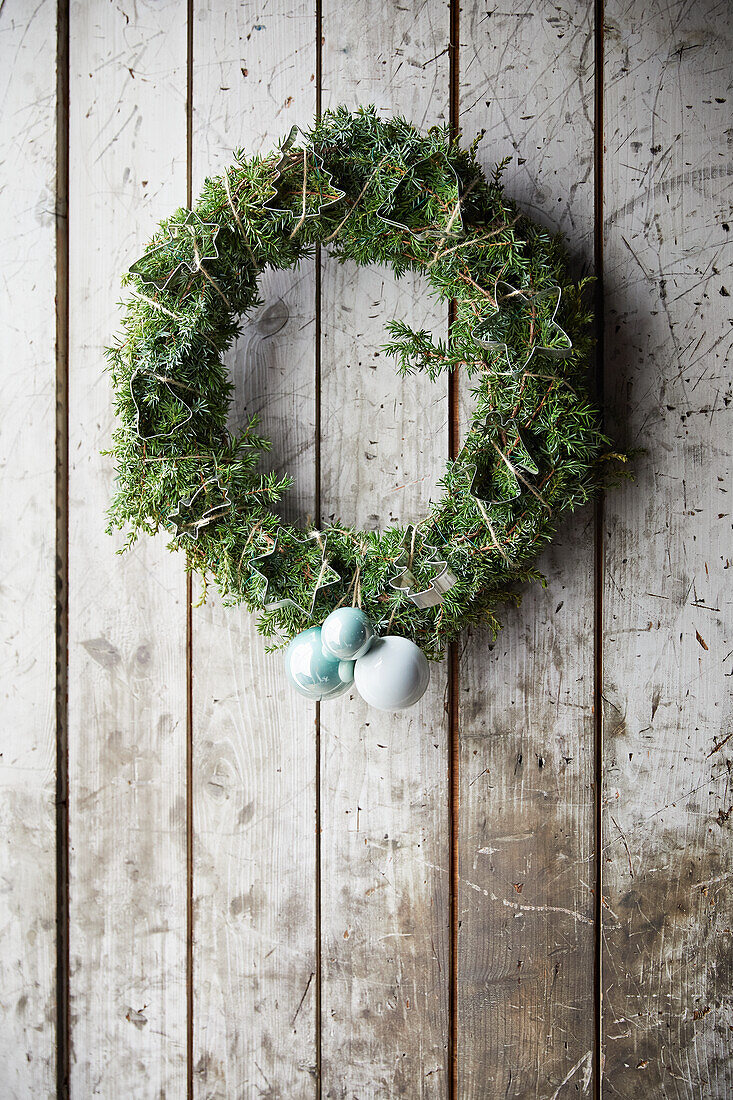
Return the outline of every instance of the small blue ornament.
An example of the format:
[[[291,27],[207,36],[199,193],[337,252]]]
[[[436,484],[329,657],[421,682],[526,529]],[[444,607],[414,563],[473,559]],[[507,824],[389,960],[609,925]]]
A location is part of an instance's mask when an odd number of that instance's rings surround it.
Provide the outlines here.
[[[345,684],[349,685],[353,683],[355,674],[355,662],[348,660],[341,660],[339,663],[339,675],[341,679]]]
[[[343,607],[335,610],[327,617],[322,626],[322,643],[325,651],[338,658],[354,660],[363,656],[371,646],[374,636],[374,630],[366,614],[358,608],[350,607]]]
[[[285,662],[286,672],[291,683],[300,694],[312,700],[320,700],[332,698],[348,690],[353,679],[353,662],[342,661],[323,651],[320,627],[312,627],[296,635],[289,644],[285,652]]]
[[[418,701],[426,691],[430,678],[429,665],[424,654],[416,644],[409,639],[397,636],[388,636],[375,639],[368,652],[355,663],[355,685],[362,698],[370,705],[380,710],[391,711],[406,709]]]

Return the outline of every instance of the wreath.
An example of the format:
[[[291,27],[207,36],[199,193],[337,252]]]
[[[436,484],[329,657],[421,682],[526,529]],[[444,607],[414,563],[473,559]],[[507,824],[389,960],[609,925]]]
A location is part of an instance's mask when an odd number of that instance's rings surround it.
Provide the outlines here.
[[[188,568],[213,577],[226,601],[259,612],[259,630],[277,646],[288,643],[287,667],[297,689],[315,699],[347,691],[352,678],[368,702],[391,709],[416,701],[427,683],[427,659],[436,660],[465,626],[482,623],[497,631],[499,604],[518,600],[522,583],[544,579],[533,564],[564,512],[586,503],[604,479],[611,453],[588,389],[592,314],[586,280],[573,282],[561,241],[523,215],[503,193],[500,164],[488,179],[475,160],[478,140],[466,151],[445,127],[422,133],[402,118],[381,119],[372,106],[351,112],[342,107],[325,113],[306,134],[296,129],[270,154],[248,158],[241,150],[223,176],[207,179],[194,209],[180,209],[161,223],[148,248],[122,279],[130,291],[119,341],[109,350],[117,419],[113,445],[117,476],[108,529],[130,528],[124,551],[140,533],[170,532],[171,547],[185,550]],[[253,418],[235,435],[227,427],[232,387],[221,357],[240,333],[241,318],[259,304],[257,276],[266,268],[290,269],[320,246],[339,259],[423,272],[431,291],[453,308],[448,342],[394,319],[384,349],[395,358],[401,375],[422,371],[432,380],[461,366],[471,381],[475,407],[462,449],[446,466],[439,496],[421,523],[362,532],[337,522],[304,531],[282,521],[275,509],[292,480],[258,470],[259,454],[270,447]]]

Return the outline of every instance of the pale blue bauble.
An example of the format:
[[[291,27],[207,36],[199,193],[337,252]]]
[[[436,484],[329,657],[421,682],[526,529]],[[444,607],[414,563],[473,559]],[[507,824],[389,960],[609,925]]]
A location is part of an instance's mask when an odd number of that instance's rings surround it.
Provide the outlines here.
[[[369,648],[374,637],[374,631],[366,614],[358,608],[350,607],[343,607],[335,610],[327,617],[322,626],[322,643],[325,651],[338,658],[354,660],[363,656]]]
[[[323,650],[320,627],[314,627],[301,632],[292,639],[285,652],[285,665],[288,678],[297,691],[302,695],[312,700],[322,700],[332,698],[348,690],[353,679],[353,662],[341,661]]]
[[[416,703],[426,691],[430,679],[429,664],[424,654],[416,644],[409,639],[397,636],[388,636],[375,639],[367,653],[355,662],[355,685],[359,693],[368,704],[380,710],[393,711],[405,709]]]
[[[355,672],[355,662],[350,660],[339,660],[339,675],[341,679],[345,684],[349,685],[353,684]]]

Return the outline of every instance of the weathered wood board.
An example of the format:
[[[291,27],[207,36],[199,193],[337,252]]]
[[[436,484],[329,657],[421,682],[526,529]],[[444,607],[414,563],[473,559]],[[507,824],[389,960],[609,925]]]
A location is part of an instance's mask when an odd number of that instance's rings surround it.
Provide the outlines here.
[[[594,1019],[594,739],[593,694],[594,516],[590,509],[563,522],[561,534],[539,564],[549,583],[527,591],[519,610],[507,609],[504,628],[493,645],[490,635],[477,633],[467,641],[460,663],[460,752],[458,932],[458,1046],[459,1094],[462,1098],[588,1095],[593,1071]],[[480,4],[461,17],[460,124],[467,141],[481,129],[487,130],[479,151],[486,170],[509,154],[505,185],[527,213],[552,229],[569,235],[579,272],[592,268],[594,212],[593,116],[594,112],[593,3],[562,8],[511,3],[489,15]]]
[[[55,294],[56,286],[56,4],[40,3],[31,22],[22,0],[13,0],[0,7],[0,102],[0,220],[2,368],[0,378],[3,429],[0,438],[0,545],[4,566],[0,594],[0,950],[0,1093],[9,1100],[53,1094],[56,1074],[55,1039],[55,898],[56,828],[55,789],[56,454]]]
[[[120,274],[138,257],[157,220],[186,198],[186,31],[177,2],[110,4],[94,1],[72,7],[70,78],[70,270],[69,695],[71,1091],[74,1096],[182,1095],[186,1080],[186,623],[184,563],[166,553],[164,540],[143,540],[122,562],[114,552],[123,540],[105,535],[104,516],[112,490],[111,462],[98,453],[109,445],[112,423],[111,392],[103,349],[115,335]]]
[[[603,960],[604,1096],[714,1099],[733,1094],[731,884],[732,651],[731,518],[731,322],[730,231],[733,169],[729,143],[731,84],[730,8],[707,0],[693,4],[608,3],[606,10],[605,79],[605,186],[606,388],[611,427],[626,446],[646,449],[636,462],[637,480],[608,496],[605,525],[603,839],[604,951]]]
[[[194,853],[194,1094],[203,1098],[265,1095],[307,1098],[316,1095],[316,790],[315,707],[288,687],[281,655],[268,655],[252,615],[224,606],[210,593],[206,604],[193,612]],[[206,174],[221,172],[232,160],[232,149],[243,146],[248,156],[269,150],[294,124],[311,125],[316,106],[314,17],[310,5],[280,0],[256,15],[247,4],[238,9],[225,0],[209,0],[196,6],[193,81],[193,188],[196,195]],[[229,360],[236,384],[235,417],[240,424],[257,411],[263,432],[273,443],[269,463],[296,478],[282,515],[303,522],[315,510],[315,260],[309,259],[292,272],[269,272],[259,283],[263,306],[251,316]]]
[[[449,911],[448,738],[445,667],[437,665],[422,704],[402,715],[386,715],[366,707],[355,692],[321,705],[322,1096],[446,1096],[448,1091]],[[322,260],[321,368],[321,521],[337,518],[370,529],[422,519],[448,453],[447,385],[415,378],[399,381],[392,361],[378,351],[389,316],[410,316],[417,326],[446,334],[447,312],[429,298],[420,280],[408,276],[397,282],[388,270]],[[402,113],[424,125],[448,121],[448,4],[391,7],[385,19],[384,5],[370,1],[353,7],[345,20],[343,9],[332,3],[323,4],[323,108],[374,101],[380,109]]]
[[[630,1097],[715,1100],[733,1094],[731,968],[731,570],[730,189],[731,18],[725,0],[535,4],[361,4],[147,0],[70,4],[70,59],[56,33],[66,7],[7,0],[0,8],[3,243],[2,504],[0,810],[0,1096],[61,1096],[68,1048],[71,1097],[487,1098]],[[293,694],[246,612],[224,608],[210,589],[206,604],[189,609],[182,560],[149,539],[121,559],[103,524],[112,484],[108,447],[113,420],[103,349],[116,332],[120,274],[140,253],[156,222],[230,162],[235,148],[262,152],[322,107],[344,103],[401,112],[422,127],[454,117],[468,142],[484,128],[483,165],[513,153],[505,185],[532,217],[566,234],[579,275],[601,262],[605,300],[604,383],[608,432],[636,455],[636,480],[608,490],[602,510],[568,519],[542,563],[549,587],[529,590],[494,645],[477,631],[461,646],[457,729],[451,726],[448,667],[435,665],[429,695],[406,716],[382,716],[349,694],[317,709]],[[233,421],[260,411],[274,467],[296,475],[283,517],[381,527],[423,517],[448,453],[451,409],[445,382],[401,381],[380,348],[387,318],[398,315],[445,336],[449,319],[417,279],[336,263],[323,254],[292,272],[264,276],[262,298],[229,359],[236,390]],[[69,883],[56,830],[56,707],[64,718],[65,669],[56,670],[56,628],[63,632],[66,594],[54,586],[68,556]],[[54,407],[66,381],[64,347],[55,348],[57,219],[64,186],[55,161],[69,121],[69,264],[59,274],[69,298],[69,407]],[[64,546],[64,484],[57,495],[56,417],[69,423],[68,546]],[[56,1010],[56,915],[69,942],[69,1001]],[[457,835],[451,833],[452,744],[458,736]],[[57,67],[70,78],[69,117],[57,116]],[[56,897],[56,869],[70,902],[68,928]],[[603,930],[597,928],[597,852],[601,858]],[[458,381],[464,423],[471,396]],[[600,741],[594,698],[605,704]]]

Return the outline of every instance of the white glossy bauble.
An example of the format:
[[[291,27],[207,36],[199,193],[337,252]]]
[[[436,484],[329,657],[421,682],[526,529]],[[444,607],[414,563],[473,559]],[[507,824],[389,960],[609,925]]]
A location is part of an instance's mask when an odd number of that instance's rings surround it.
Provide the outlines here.
[[[368,704],[380,710],[393,711],[405,709],[415,704],[426,691],[430,679],[429,664],[424,654],[416,644],[408,639],[396,636],[388,636],[375,639],[367,653],[355,662],[355,685],[359,693]]]

